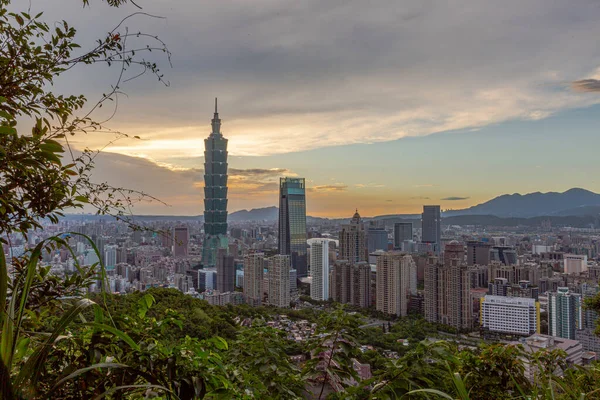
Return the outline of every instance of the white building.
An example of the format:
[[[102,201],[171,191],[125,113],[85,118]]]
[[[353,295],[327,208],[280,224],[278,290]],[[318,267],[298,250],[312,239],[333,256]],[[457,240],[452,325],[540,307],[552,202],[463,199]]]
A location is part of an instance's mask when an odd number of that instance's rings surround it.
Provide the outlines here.
[[[588,270],[587,265],[587,255],[568,254],[564,254],[564,273],[571,274],[579,274]]]
[[[105,268],[110,269],[114,269],[116,265],[117,257],[117,252],[118,246],[114,245],[106,245],[104,249],[105,257],[104,256],[105,264]]]
[[[212,268],[206,268],[198,270],[198,292],[201,293],[207,290],[212,290],[216,288],[216,280],[217,274],[216,269]]]
[[[558,349],[564,351],[566,355],[565,360],[568,367],[576,365],[582,365],[583,346],[578,341],[538,334],[532,336],[515,343],[516,344],[522,344],[526,354],[532,354],[541,351],[545,351],[549,352]],[[525,370],[525,376],[532,382],[538,381],[536,375],[538,371],[537,363],[530,363],[527,356],[524,360]],[[558,376],[563,374],[559,367],[555,372]]]
[[[311,241],[310,252],[310,268],[312,280],[311,287],[311,298],[315,300],[326,301],[329,297],[329,239],[319,239]]]
[[[264,266],[265,262],[264,253],[258,252],[247,254],[244,259],[244,268],[243,291],[246,302],[251,305],[261,305],[263,298],[263,292]]]
[[[483,328],[492,332],[528,336],[540,332],[540,307],[538,302],[531,298],[508,297],[502,296],[487,295],[480,300],[481,304],[480,311],[480,323]]]

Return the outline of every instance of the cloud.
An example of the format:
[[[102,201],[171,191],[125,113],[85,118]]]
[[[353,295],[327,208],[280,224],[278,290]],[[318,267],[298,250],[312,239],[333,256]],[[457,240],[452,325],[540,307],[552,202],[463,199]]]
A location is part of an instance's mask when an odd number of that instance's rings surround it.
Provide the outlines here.
[[[364,184],[358,183],[359,184],[354,184],[354,187],[361,189],[362,188],[382,188],[386,186],[383,184],[376,184],[372,183],[368,184]]]
[[[119,113],[111,122],[112,127],[149,140],[114,144],[110,151],[139,156],[145,155],[159,161],[174,157],[201,157],[204,139],[208,134],[214,96],[219,96],[223,128],[231,155],[266,155],[356,143],[373,143],[452,130],[473,129],[509,120],[536,120],[560,111],[600,103],[600,98],[568,90],[563,83],[590,76],[599,59],[589,49],[595,47],[600,33],[600,10],[594,2],[549,2],[545,0],[486,2],[432,0],[424,2],[388,2],[379,8],[361,1],[329,2],[310,0],[292,3],[263,0],[216,2],[185,0],[174,2],[146,0],[143,11],[167,17],[161,20],[139,17],[128,21],[130,31],[146,31],[164,38],[173,54],[173,67],[162,70],[172,85],[163,87],[144,77],[122,85],[129,97],[121,99]],[[134,8],[130,4],[114,11],[100,2],[92,10],[72,7],[71,0],[57,0],[52,2],[34,1],[32,11],[45,11],[47,21],[72,20],[81,35],[79,43],[92,43]],[[67,93],[83,93],[93,100],[113,84],[119,70],[98,66],[69,70],[69,78],[56,82],[56,91]],[[573,86],[579,91],[596,91],[595,82],[583,80]],[[84,144],[101,148],[107,141],[88,135]]]
[[[160,206],[156,203],[140,203],[136,205],[134,211],[141,214],[145,213],[183,215],[194,215],[202,213],[204,196],[203,190],[204,184],[203,170],[198,168],[180,168],[172,169],[167,166],[160,165],[148,159],[107,152],[102,152],[96,158],[92,178],[93,182],[108,182],[113,186],[133,189],[145,192],[167,203],[169,207]],[[283,168],[263,169],[250,169],[230,168],[228,181],[229,195],[229,208],[231,212],[238,209],[258,207],[277,203],[278,179],[282,174],[295,175],[292,171]]]
[[[410,199],[427,200],[431,199],[429,198],[431,197],[421,196],[412,196],[414,197],[410,197]]]
[[[596,79],[582,79],[584,80],[579,80],[572,82],[571,87],[574,91],[579,92],[600,92],[600,80]]]
[[[416,184],[418,185],[414,185],[413,187],[418,188],[427,188],[434,187],[437,185],[431,184]]]
[[[389,199],[384,201],[388,202],[393,202],[393,200]]]
[[[325,185],[321,185],[310,187],[307,190],[310,192],[336,192],[345,191],[349,187],[348,186],[344,184],[340,184],[336,183],[336,184]]]
[[[465,197],[449,196],[451,197],[442,198],[439,200],[446,201],[457,201],[466,200],[470,198],[471,197]]]

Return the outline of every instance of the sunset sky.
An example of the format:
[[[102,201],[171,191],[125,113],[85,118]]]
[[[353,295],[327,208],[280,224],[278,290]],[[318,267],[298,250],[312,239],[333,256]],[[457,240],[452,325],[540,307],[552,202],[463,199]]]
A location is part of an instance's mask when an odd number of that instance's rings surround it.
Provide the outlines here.
[[[144,12],[164,17],[160,19],[139,15],[126,22],[130,32],[144,31],[160,36],[172,53],[172,68],[161,55],[155,55],[170,85],[165,87],[149,75],[123,84],[117,116],[109,123],[111,127],[139,137],[143,140],[120,140],[108,146],[98,160],[95,179],[146,191],[170,205],[140,204],[135,211],[141,214],[199,215],[203,210],[203,140],[210,132],[214,98],[218,96],[223,135],[229,139],[230,211],[277,205],[277,182],[280,175],[306,177],[309,188],[307,199],[308,215],[350,217],[356,207],[364,215],[419,212],[423,204],[441,204],[443,208],[465,208],[504,193],[565,190],[579,186],[599,193],[600,103],[600,2],[575,0],[435,1],[253,1],[139,0]],[[130,5],[114,10],[101,1],[91,1],[91,8],[81,9],[79,0],[42,1],[32,0],[32,12],[44,11],[48,21],[71,20],[81,35],[79,43],[88,47],[136,8]],[[95,100],[115,81],[118,69],[99,65],[75,69],[55,84],[57,92],[83,94]],[[105,135],[76,136],[76,147],[102,148],[113,138]],[[100,110],[98,120],[112,110]]]

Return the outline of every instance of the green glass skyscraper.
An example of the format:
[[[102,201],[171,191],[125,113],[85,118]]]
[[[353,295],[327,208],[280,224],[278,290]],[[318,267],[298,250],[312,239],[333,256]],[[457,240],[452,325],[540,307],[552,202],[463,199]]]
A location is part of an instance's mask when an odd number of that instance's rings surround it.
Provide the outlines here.
[[[297,277],[307,277],[307,246],[306,213],[305,178],[280,178],[279,225],[279,238],[278,242],[279,254],[291,256],[291,263],[293,268],[297,270]]]
[[[204,238],[202,258],[202,264],[206,267],[215,267],[219,247],[227,249],[228,245],[227,234],[227,182],[228,178],[227,145],[228,140],[224,138],[220,130],[221,122],[219,118],[217,106],[217,100],[215,97],[215,110],[212,122],[212,133],[205,139],[204,188],[205,197],[204,202]]]

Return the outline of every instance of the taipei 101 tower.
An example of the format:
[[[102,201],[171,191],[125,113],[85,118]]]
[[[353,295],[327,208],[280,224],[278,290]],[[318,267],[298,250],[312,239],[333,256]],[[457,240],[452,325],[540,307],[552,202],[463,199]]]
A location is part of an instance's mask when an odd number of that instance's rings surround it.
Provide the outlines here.
[[[204,203],[204,238],[202,258],[203,267],[214,267],[217,262],[218,249],[228,249],[227,228],[227,182],[228,178],[227,147],[228,140],[224,138],[220,130],[221,122],[219,118],[217,107],[217,101],[215,97],[215,112],[211,123],[212,131],[208,138],[204,139],[205,147],[204,179],[205,183],[204,192],[205,196]]]

